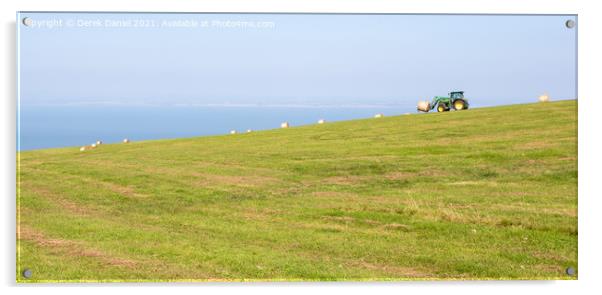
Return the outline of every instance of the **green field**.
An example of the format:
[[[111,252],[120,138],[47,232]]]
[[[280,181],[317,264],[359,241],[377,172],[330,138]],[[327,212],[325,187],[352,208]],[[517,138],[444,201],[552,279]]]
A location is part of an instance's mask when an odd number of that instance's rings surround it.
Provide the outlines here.
[[[577,267],[577,101],[564,101],[474,109],[457,112],[417,114],[322,124],[231,135],[101,145],[98,149],[80,152],[78,147],[21,152],[18,156],[18,201],[17,282],[74,281],[206,281],[476,279],[576,279],[565,274],[567,266]],[[32,269],[33,277],[25,280],[20,274],[25,268]]]

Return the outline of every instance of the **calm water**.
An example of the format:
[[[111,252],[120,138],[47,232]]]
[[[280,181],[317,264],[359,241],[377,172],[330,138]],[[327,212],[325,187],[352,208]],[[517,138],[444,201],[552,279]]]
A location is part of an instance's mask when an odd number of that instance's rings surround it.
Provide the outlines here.
[[[377,113],[388,115],[397,115],[409,112],[415,112],[415,106],[351,107],[181,107],[150,107],[62,106],[22,106],[20,113],[20,150],[26,150],[86,145],[101,140],[106,143],[120,142],[124,137],[133,140],[143,140],[202,136],[207,135],[227,134],[232,128],[242,133],[248,129],[259,130],[279,128],[281,122],[287,121],[293,126],[313,124],[322,118],[329,122],[372,117]]]

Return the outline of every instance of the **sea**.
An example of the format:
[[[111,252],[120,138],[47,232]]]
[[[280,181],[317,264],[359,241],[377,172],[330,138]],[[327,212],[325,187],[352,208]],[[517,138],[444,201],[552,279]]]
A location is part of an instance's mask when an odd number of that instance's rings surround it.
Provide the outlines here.
[[[288,122],[291,127],[316,123],[320,118],[330,122],[374,117],[378,113],[390,116],[416,112],[415,106],[409,105],[361,106],[186,106],[100,106],[96,105],[26,106],[21,105],[18,114],[17,147],[19,151],[89,145],[101,139],[104,143],[117,143],[126,138],[132,141],[194,137],[228,134],[232,130],[244,133],[248,128],[255,131],[279,128],[282,122]]]

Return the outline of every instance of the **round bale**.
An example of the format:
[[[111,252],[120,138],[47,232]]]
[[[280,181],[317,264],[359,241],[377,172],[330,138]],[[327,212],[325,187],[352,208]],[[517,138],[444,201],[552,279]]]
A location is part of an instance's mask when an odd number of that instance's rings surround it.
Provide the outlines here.
[[[428,112],[430,109],[430,103],[427,101],[419,101],[417,105],[417,109],[420,111],[424,112]]]
[[[285,122],[281,123],[281,128],[289,128],[289,123],[288,122]]]

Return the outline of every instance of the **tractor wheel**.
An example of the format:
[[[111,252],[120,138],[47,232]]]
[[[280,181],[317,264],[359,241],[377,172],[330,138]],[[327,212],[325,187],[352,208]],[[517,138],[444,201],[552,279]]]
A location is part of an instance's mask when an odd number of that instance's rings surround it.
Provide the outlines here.
[[[446,107],[444,105],[440,104],[439,104],[437,108],[438,113],[439,112],[443,112],[446,111]]]
[[[460,110],[465,109],[466,104],[464,100],[460,99],[453,101],[454,110]]]

